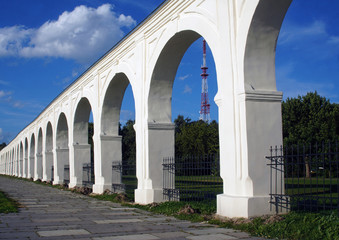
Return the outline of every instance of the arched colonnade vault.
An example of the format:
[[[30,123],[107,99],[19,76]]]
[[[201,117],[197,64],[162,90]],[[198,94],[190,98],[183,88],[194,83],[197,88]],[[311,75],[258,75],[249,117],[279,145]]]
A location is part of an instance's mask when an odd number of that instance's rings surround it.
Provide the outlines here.
[[[136,132],[137,172],[138,186],[135,192],[135,202],[143,204],[162,201],[162,158],[174,155],[174,126],[171,120],[171,102],[172,88],[178,65],[188,47],[199,37],[205,38],[211,49],[216,67],[218,92],[214,99],[219,109],[220,155],[220,173],[224,183],[223,194],[217,195],[217,214],[230,217],[247,217],[270,213],[269,200],[269,171],[264,160],[270,145],[280,145],[282,141],[281,105],[282,93],[276,90],[275,73],[275,52],[276,42],[284,16],[292,0],[170,0],[165,2],[143,22],[93,65],[53,101],[46,108],[36,119],[17,135],[15,139],[1,152],[1,173],[46,181],[53,179],[54,184],[64,183],[64,165],[69,164],[71,187],[82,185],[82,164],[90,161],[90,149],[87,130],[90,113],[92,110],[94,125],[94,166],[95,182],[92,190],[99,194],[112,187],[112,161],[121,161],[121,137],[118,132],[121,105],[126,87],[131,84],[135,102],[136,120],[134,127]]]

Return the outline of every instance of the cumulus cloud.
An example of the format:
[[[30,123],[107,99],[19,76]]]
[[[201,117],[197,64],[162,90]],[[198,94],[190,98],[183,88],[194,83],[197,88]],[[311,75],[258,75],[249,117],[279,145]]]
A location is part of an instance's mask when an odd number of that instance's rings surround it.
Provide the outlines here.
[[[131,16],[119,15],[113,11],[113,6],[110,4],[104,4],[96,8],[87,7],[82,5],[77,7],[71,12],[66,11],[59,16],[57,20],[48,21],[38,28],[27,29],[23,26],[17,26],[0,28],[0,56],[18,56],[27,58],[36,57],[57,57],[73,59],[81,63],[87,62],[95,57],[99,57],[101,55],[116,43],[124,34],[123,28],[130,28],[136,25],[136,21]]]

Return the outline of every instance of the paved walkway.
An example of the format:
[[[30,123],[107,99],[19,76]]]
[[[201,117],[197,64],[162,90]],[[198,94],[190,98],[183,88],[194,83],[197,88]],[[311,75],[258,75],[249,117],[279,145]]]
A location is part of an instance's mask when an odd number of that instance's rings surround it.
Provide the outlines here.
[[[44,239],[48,240],[61,239],[82,239],[105,240],[132,240],[175,239],[182,240],[186,239],[197,240],[244,239],[260,239],[251,237],[247,234],[229,229],[218,228],[211,225],[178,220],[174,218],[154,214],[137,209],[122,207],[121,205],[109,202],[97,200],[89,197],[37,184],[16,179],[7,178],[0,176],[0,190],[6,192],[13,198],[20,202],[23,206],[18,213],[4,214],[0,214],[0,239]]]

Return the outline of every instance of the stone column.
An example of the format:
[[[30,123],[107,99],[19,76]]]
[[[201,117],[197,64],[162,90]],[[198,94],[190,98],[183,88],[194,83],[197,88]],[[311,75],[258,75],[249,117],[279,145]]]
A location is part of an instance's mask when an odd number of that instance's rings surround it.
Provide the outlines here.
[[[97,159],[96,156],[94,160],[95,162],[95,168],[97,168],[95,172],[95,183],[93,186],[93,192],[98,193],[103,193],[106,189],[111,190],[112,188],[112,182],[113,178],[112,173],[112,162],[119,161],[121,162],[122,157],[121,142],[122,137],[117,135],[100,135],[101,159]],[[115,182],[118,178],[118,176],[114,176]]]
[[[28,167],[28,178],[33,178],[34,176],[34,164],[35,158],[34,156],[30,156],[29,158]]]
[[[80,187],[81,186],[83,185],[83,164],[92,162],[90,160],[90,152],[91,146],[88,144],[75,144],[73,145],[74,151],[74,165],[69,165],[75,168],[72,170],[70,169],[71,174],[69,187],[72,188],[76,186]]]
[[[270,171],[265,156],[269,156],[269,149],[271,145],[282,145],[282,140],[281,105],[282,93],[274,91],[257,91],[243,93],[238,95],[239,111],[237,117],[237,123],[238,129],[236,129],[237,135],[235,140],[238,144],[234,160],[231,158],[227,160],[227,153],[221,151],[220,173],[224,183],[224,193],[217,196],[217,214],[230,217],[249,217],[274,213],[270,210],[269,197]]]
[[[55,177],[53,183],[54,184],[63,184],[64,182],[65,177],[64,174],[64,167],[69,164],[69,149],[67,148],[62,149],[58,148],[60,149],[56,149],[56,153],[57,159],[56,164],[54,167],[54,173]]]
[[[22,177],[23,173],[22,170],[23,172],[23,159],[20,158],[19,161],[19,172],[18,176],[21,177]]]
[[[45,167],[44,178],[42,178],[46,181],[51,181],[52,177],[53,178],[52,174],[53,158],[53,152],[51,151],[46,151],[45,154]]]
[[[27,170],[28,162],[28,158],[26,157],[24,157],[23,168],[23,178],[28,178],[28,174],[27,172],[28,168]]]
[[[36,160],[34,170],[34,180],[40,179],[41,181],[42,177],[42,155],[43,154],[40,153],[36,154]]]
[[[144,178],[142,180],[138,175],[138,188],[135,192],[135,202],[143,204],[148,204],[154,202],[164,202],[163,193],[163,169],[162,165],[164,157],[174,157],[174,137],[175,125],[171,123],[148,123],[148,160],[147,158],[144,164],[137,160],[137,169],[143,166],[144,175],[143,173]]]

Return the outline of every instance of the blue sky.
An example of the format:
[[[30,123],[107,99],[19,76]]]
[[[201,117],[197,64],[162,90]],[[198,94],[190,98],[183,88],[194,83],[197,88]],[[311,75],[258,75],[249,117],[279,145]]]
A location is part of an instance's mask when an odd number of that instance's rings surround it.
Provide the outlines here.
[[[39,0],[30,1],[23,0],[0,1],[0,142],[9,142],[27,125],[60,93],[93,63],[156,8],[163,0],[145,0],[141,1],[129,0]],[[284,98],[302,95],[315,90],[321,95],[327,97],[332,102],[339,103],[339,1],[333,0],[294,0],[285,18],[278,41],[276,59],[276,67],[277,89],[284,92]],[[199,118],[201,86],[202,43],[201,39],[192,45],[186,53],[179,67],[173,90],[173,118],[180,114],[195,120]],[[208,48],[207,59],[209,78],[209,94],[211,106],[211,119],[218,119],[217,107],[214,103],[213,99],[217,89],[213,58]],[[127,119],[134,118],[133,97],[130,89],[128,89],[122,105],[121,120],[123,124]]]

